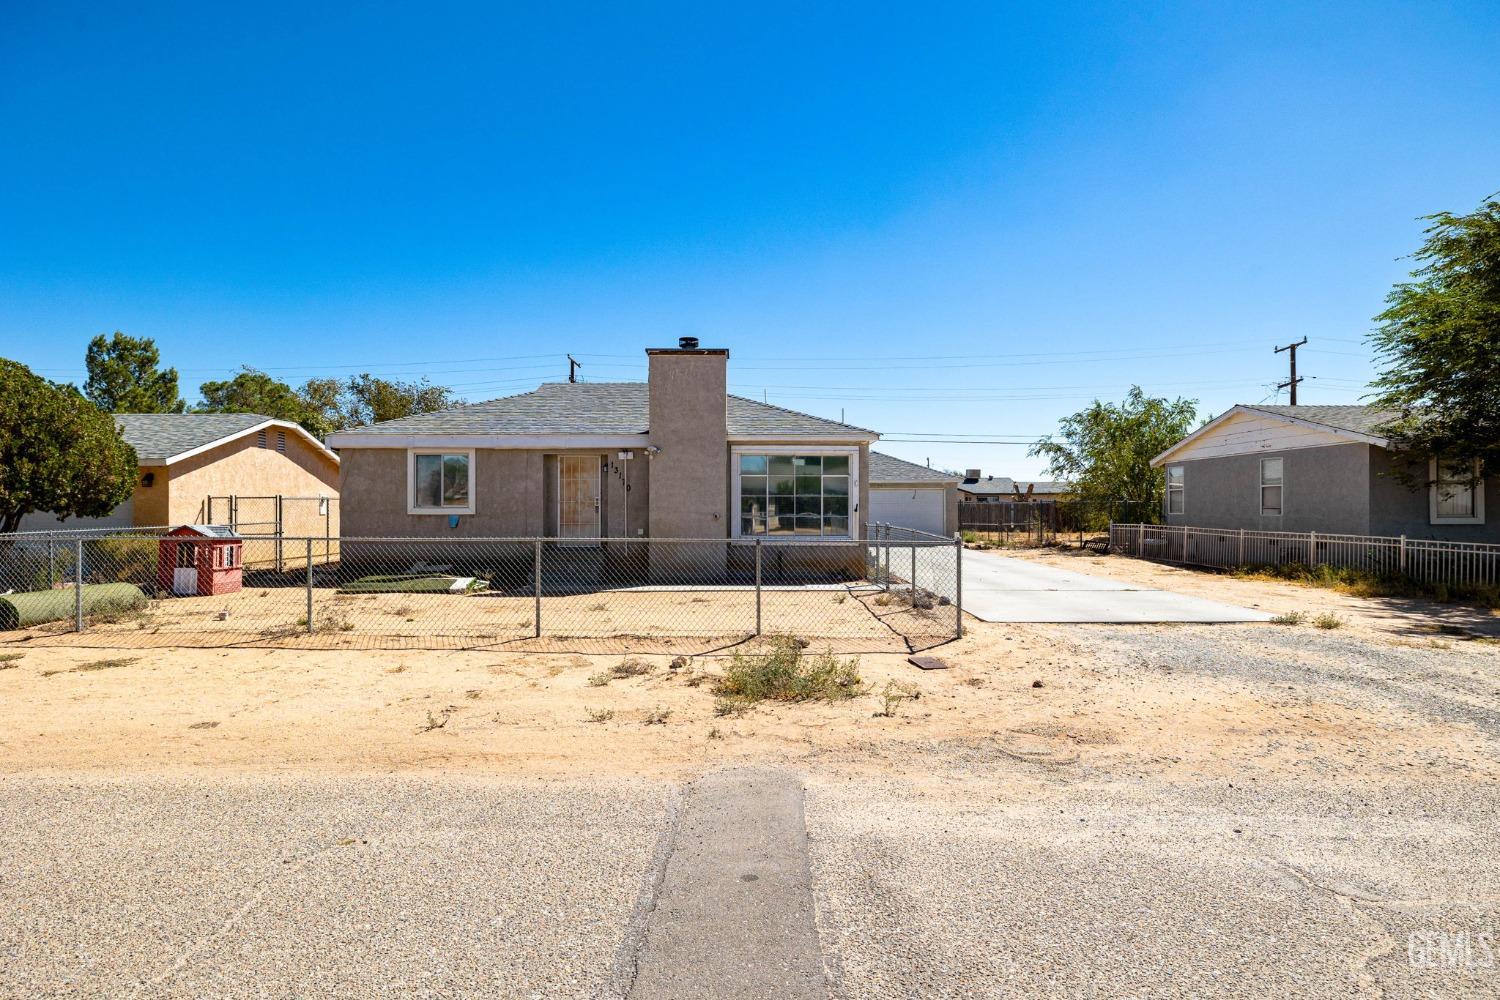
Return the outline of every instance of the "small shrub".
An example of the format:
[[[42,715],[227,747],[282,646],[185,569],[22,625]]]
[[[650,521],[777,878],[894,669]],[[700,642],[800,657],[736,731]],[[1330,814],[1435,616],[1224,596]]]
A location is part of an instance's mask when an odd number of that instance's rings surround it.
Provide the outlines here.
[[[1317,616],[1313,619],[1313,623],[1318,629],[1331,630],[1341,628],[1344,624],[1343,620],[1331,613],[1326,612]]]
[[[717,727],[711,727],[707,734],[707,738],[711,740],[722,740],[724,737],[722,731]]]
[[[875,713],[877,717],[895,718],[902,702],[920,697],[920,690],[911,684],[899,683],[891,679],[885,686],[880,693],[882,704],[881,710]]]
[[[612,675],[607,672],[599,672],[590,676],[587,681],[588,686],[595,687],[600,687],[608,685],[612,679]]]
[[[766,700],[794,702],[809,700],[843,700],[864,693],[864,686],[858,672],[858,659],[841,660],[829,654],[818,656],[805,654],[802,641],[785,636],[774,642],[771,651],[763,654],[736,654],[724,676],[716,681],[714,693],[722,698],[738,699],[750,703]]]
[[[121,668],[137,662],[137,657],[105,659],[93,661],[69,668],[61,668],[42,672],[42,677],[49,677],[57,674],[83,672],[93,672],[110,669]]]
[[[24,657],[25,653],[4,653],[0,655],[0,670],[9,669],[14,669],[18,667],[18,661]]]
[[[436,716],[428,709],[425,723],[418,727],[417,733],[424,733],[445,727],[448,722],[452,712],[452,708],[447,708]]]
[[[734,697],[721,697],[714,700],[714,713],[716,717],[741,716],[749,709],[749,703],[742,698]]]
[[[1306,617],[1305,613],[1301,611],[1290,611],[1275,616],[1270,620],[1274,624],[1289,626],[1294,626],[1302,624]]]
[[[588,721],[592,723],[606,723],[614,718],[615,714],[613,709],[606,708],[602,709],[587,709]]]
[[[665,725],[671,714],[671,710],[657,706],[655,709],[647,713],[643,720],[643,724],[648,726],[653,725]]]
[[[625,678],[644,675],[651,672],[652,668],[651,664],[641,660],[627,658],[610,668],[610,674],[617,678]]]

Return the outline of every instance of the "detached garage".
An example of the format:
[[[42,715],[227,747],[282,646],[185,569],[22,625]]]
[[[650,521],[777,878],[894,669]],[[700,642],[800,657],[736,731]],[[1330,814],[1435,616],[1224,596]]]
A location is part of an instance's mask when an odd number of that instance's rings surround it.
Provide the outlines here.
[[[950,537],[957,531],[957,488],[959,477],[880,453],[871,451],[869,455],[869,521],[887,523]]]

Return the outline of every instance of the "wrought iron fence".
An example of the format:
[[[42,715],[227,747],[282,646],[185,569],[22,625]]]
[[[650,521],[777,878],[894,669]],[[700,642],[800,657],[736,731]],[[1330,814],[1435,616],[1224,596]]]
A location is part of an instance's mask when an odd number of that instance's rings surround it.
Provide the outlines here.
[[[1110,547],[1127,554],[1162,561],[1212,567],[1307,565],[1349,568],[1381,575],[1402,575],[1423,583],[1465,587],[1500,586],[1500,545],[1384,536],[1370,536],[1313,532],[1301,533],[1139,524],[1111,524]]]
[[[629,650],[707,648],[779,635],[838,640],[843,649],[915,650],[947,641],[961,633],[961,547],[957,541],[884,525],[870,525],[863,540],[599,539],[577,544],[554,538],[342,538],[332,560],[323,557],[319,536],[209,539],[154,530],[0,536],[0,590],[16,591],[0,600],[0,636],[88,638],[97,645],[265,645],[314,647],[560,647],[576,641]]]
[[[1110,525],[1117,521],[1151,522],[1159,519],[1160,505],[1153,501],[1126,501],[1043,500],[1031,501],[998,500],[994,501],[963,501],[958,504],[960,530],[972,541],[982,541],[1012,547],[1037,547],[1069,541],[1082,545],[1094,540],[1107,541]]]

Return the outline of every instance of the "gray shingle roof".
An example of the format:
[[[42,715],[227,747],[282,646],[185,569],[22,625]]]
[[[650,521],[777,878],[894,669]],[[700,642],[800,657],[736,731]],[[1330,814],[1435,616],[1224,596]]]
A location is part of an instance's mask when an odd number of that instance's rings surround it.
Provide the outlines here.
[[[869,479],[872,484],[887,482],[924,482],[928,481],[942,483],[957,482],[960,477],[881,453],[872,450],[869,455]]]
[[[1278,415],[1292,417],[1334,428],[1360,433],[1382,436],[1380,425],[1398,416],[1395,411],[1360,405],[1245,405],[1243,408]]]
[[[384,422],[341,432],[340,437],[419,434],[488,435],[570,434],[645,434],[648,430],[649,400],[647,383],[546,383],[527,393]],[[728,432],[731,436],[750,435],[869,435],[872,431],[732,395],[727,397]]]
[[[973,481],[964,479],[959,485],[960,490],[969,494],[990,496],[1001,495],[1008,497],[1014,496],[1018,492],[1025,496],[1029,487],[1034,494],[1065,494],[1071,489],[1070,484],[1060,481],[1017,481],[1009,477],[995,476]]]
[[[115,414],[114,418],[126,441],[135,449],[140,463],[160,462],[179,454],[211,444],[244,431],[271,418],[257,414],[233,414],[221,413],[207,414],[185,413],[181,414]]]

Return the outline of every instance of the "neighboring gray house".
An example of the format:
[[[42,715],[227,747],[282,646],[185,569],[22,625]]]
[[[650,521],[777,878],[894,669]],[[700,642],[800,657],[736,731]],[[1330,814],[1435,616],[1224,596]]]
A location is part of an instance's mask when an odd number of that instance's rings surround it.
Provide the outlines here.
[[[949,537],[958,531],[958,487],[959,477],[871,450],[869,454],[870,505],[868,521],[898,525]]]
[[[1494,476],[1477,477],[1478,467],[1456,468],[1428,457],[1407,456],[1393,450],[1379,428],[1391,415],[1367,406],[1235,406],[1151,460],[1166,475],[1166,523],[1201,527],[1352,534],[1492,542],[1500,541],[1500,526],[1485,517],[1485,494],[1495,486]],[[1423,485],[1412,490],[1394,475],[1400,466],[1412,472]]]
[[[727,349],[701,349],[687,337],[678,349],[647,349],[649,372],[647,383],[548,383],[528,393],[343,431],[328,438],[341,455],[341,524],[344,537],[550,537],[570,546],[593,546],[601,538],[674,538],[855,539],[868,517],[872,431],[727,394]]]
[[[960,502],[976,502],[1055,501],[1068,494],[1070,487],[1068,483],[1057,481],[1020,481],[1004,476],[983,476],[979,469],[969,469],[956,488]]]

